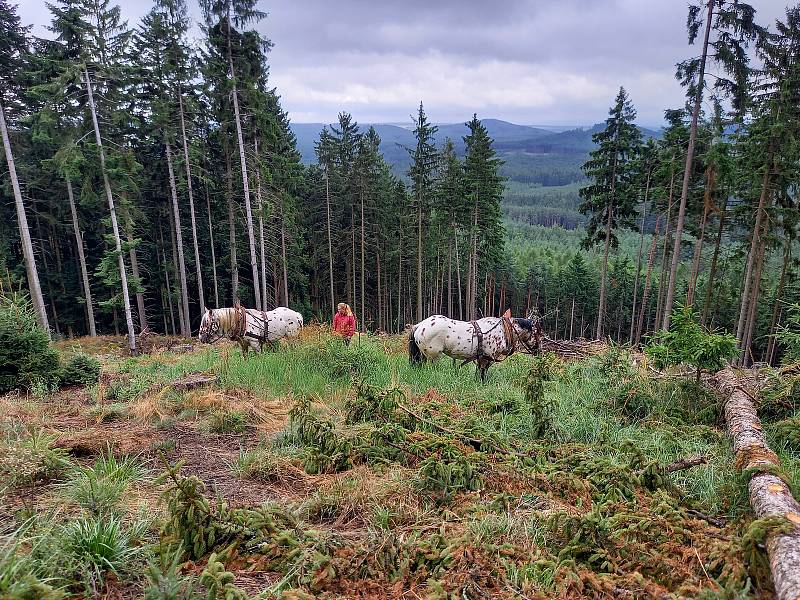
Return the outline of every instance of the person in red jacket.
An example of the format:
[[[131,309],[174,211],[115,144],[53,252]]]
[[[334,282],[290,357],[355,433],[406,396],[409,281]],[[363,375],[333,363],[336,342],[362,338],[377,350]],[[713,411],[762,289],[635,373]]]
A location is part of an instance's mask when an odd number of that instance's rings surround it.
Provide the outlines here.
[[[341,336],[345,345],[349,345],[350,341],[354,334],[356,325],[352,310],[348,304],[340,302],[337,306],[337,312],[333,320],[333,329],[335,333]]]

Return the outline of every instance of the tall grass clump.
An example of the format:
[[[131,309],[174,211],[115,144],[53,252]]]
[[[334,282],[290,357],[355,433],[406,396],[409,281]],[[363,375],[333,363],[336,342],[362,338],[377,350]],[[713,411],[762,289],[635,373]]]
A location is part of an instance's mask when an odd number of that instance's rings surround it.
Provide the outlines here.
[[[51,581],[37,573],[37,566],[36,561],[32,560],[30,553],[22,551],[24,533],[27,528],[27,523],[9,536],[0,546],[0,598],[7,600],[61,600],[66,595],[63,591],[53,586]],[[30,540],[24,540],[30,546]]]
[[[60,485],[60,489],[63,495],[77,504],[91,515],[98,516],[109,514],[117,508],[124,493],[131,483],[142,478],[144,474],[142,467],[136,460],[130,457],[116,458],[108,448],[91,467],[78,466],[70,471],[65,482]]]
[[[86,593],[94,596],[101,590],[105,588],[107,575],[112,573],[118,577],[124,573],[133,571],[144,550],[141,542],[144,532],[144,523],[138,523],[127,526],[116,516],[112,514],[101,517],[82,517],[65,525],[60,534],[60,548],[63,553],[63,563],[58,566],[65,578],[73,583],[80,583]]]

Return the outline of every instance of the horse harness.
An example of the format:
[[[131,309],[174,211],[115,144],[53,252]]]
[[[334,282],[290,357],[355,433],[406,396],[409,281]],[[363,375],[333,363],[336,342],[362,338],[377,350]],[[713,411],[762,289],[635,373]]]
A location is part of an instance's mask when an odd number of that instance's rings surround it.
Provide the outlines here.
[[[262,330],[258,333],[254,333],[247,330],[247,311],[242,305],[238,305],[234,307],[235,315],[234,322],[229,336],[231,340],[238,341],[248,337],[257,340],[262,345],[268,341],[268,326],[269,320],[265,311],[258,311],[261,313],[260,317],[260,322],[255,324]],[[254,319],[259,319],[257,315]]]
[[[501,317],[501,319],[487,331],[483,333],[476,320],[470,321],[474,331],[473,336],[477,338],[476,352],[474,356],[463,361],[461,366],[482,359],[489,360],[495,362],[502,362],[513,354],[515,350],[515,346],[513,340],[513,326],[509,317]],[[486,355],[483,350],[483,336],[491,332],[502,324],[506,348],[502,358],[498,359],[491,356]]]

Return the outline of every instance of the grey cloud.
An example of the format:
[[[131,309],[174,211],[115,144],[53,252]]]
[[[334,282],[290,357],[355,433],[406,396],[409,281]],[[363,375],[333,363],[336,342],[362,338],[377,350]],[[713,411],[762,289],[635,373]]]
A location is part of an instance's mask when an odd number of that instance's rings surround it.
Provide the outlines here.
[[[679,106],[685,97],[674,78],[674,64],[697,50],[687,45],[685,30],[686,2],[679,0],[505,0],[490,2],[479,0],[276,0],[259,5],[270,14],[257,28],[275,43],[270,59],[270,76],[292,118],[299,121],[333,121],[340,110],[350,110],[359,121],[406,121],[421,98],[434,121],[462,121],[476,111],[480,116],[501,118],[522,123],[559,124],[586,124],[602,120],[620,84],[629,89],[642,123],[660,123],[664,108]],[[43,0],[23,0],[22,19],[41,26],[49,20]],[[760,23],[772,23],[783,11],[776,0],[751,0],[758,10]],[[123,9],[132,26],[150,7],[148,0],[125,0]],[[193,7],[193,18],[199,19],[199,10]]]

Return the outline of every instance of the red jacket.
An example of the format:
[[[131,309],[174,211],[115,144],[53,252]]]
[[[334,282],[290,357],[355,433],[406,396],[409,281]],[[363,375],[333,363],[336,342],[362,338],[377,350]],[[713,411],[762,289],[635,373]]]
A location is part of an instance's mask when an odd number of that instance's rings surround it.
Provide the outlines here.
[[[355,332],[355,320],[353,316],[347,315],[342,315],[341,313],[337,312],[333,320],[333,328],[335,332],[344,337],[351,338]]]

